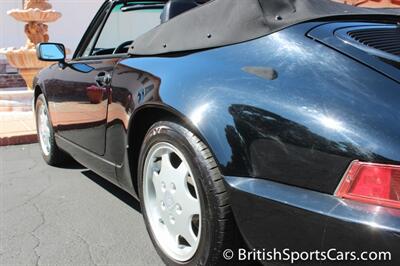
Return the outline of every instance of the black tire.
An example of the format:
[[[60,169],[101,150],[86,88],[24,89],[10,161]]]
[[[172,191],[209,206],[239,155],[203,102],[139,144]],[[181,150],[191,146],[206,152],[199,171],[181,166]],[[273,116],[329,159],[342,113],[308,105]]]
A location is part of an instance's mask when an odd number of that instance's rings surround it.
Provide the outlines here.
[[[138,180],[139,194],[141,202],[141,207],[147,229],[153,243],[159,255],[167,265],[221,265],[229,263],[222,256],[224,249],[230,249],[235,250],[240,246],[241,240],[240,235],[235,223],[229,202],[229,197],[222,176],[214,159],[210,151],[204,143],[191,132],[182,126],[176,123],[163,121],[155,124],[148,131],[141,148],[138,171]],[[183,262],[178,262],[166,255],[158,245],[151,228],[147,214],[143,197],[143,171],[146,157],[151,147],[160,142],[167,142],[177,148],[186,158],[195,178],[196,183],[199,188],[201,210],[202,214],[202,227],[199,246],[195,254],[189,261]]]
[[[48,165],[55,166],[60,166],[64,164],[64,163],[69,157],[60,149],[58,147],[55,140],[54,132],[51,121],[50,117],[47,115],[49,114],[48,110],[47,103],[43,94],[40,94],[36,100],[35,111],[36,125],[39,145],[41,149],[42,156],[45,161]],[[49,136],[50,144],[50,150],[48,154],[45,154],[42,147],[40,143],[40,136],[39,129],[38,125],[39,121],[38,113],[41,106],[45,108],[48,120],[50,121],[49,125],[50,133],[50,138]]]

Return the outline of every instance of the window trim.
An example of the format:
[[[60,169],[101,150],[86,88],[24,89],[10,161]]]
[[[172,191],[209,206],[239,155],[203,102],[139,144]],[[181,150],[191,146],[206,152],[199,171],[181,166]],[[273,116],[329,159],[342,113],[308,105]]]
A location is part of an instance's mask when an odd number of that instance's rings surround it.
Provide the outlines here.
[[[93,46],[91,49],[91,54],[98,41],[106,23],[108,19],[116,5],[126,2],[124,1],[111,1],[109,2],[105,2],[89,26],[88,30],[85,32],[84,36],[79,45],[72,59],[74,61],[81,61],[97,59],[121,58],[125,57],[129,57],[129,52],[117,54],[103,55],[95,55],[83,56],[83,54],[86,50],[91,41],[95,38]],[[137,1],[131,1],[132,3]],[[143,33],[142,35],[148,32]],[[143,0],[141,1],[147,1]]]
[[[109,59],[118,58],[122,58],[129,57],[129,55],[128,53],[124,53],[122,54],[117,54],[105,55],[91,56],[81,57],[73,59],[74,62],[90,61],[99,60]]]
[[[96,46],[101,35],[104,29],[104,27],[108,20],[114,8],[119,4],[121,4],[118,2],[114,2],[110,7],[110,8],[107,12],[107,13],[104,17],[102,23],[100,24],[99,31],[96,30],[93,35],[98,34],[94,37],[95,39],[93,45],[91,48],[89,57],[88,55],[83,58],[97,57],[92,55],[93,51]],[[86,51],[86,50],[87,49],[83,50]],[[88,48],[87,46],[86,48]]]
[[[82,38],[72,58],[74,60],[81,58],[84,52],[92,39],[96,33],[97,30],[99,25],[103,22],[105,17],[109,12],[110,7],[114,4],[112,2],[108,2],[106,1],[101,7],[87,29]]]

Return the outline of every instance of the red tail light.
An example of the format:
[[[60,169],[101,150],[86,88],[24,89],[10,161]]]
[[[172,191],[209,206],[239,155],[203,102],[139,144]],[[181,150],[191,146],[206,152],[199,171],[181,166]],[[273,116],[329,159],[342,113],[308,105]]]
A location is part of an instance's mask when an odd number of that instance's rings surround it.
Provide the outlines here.
[[[400,208],[400,166],[368,163],[356,161],[351,164],[351,165],[336,191],[335,195],[339,197],[383,206],[396,208]]]

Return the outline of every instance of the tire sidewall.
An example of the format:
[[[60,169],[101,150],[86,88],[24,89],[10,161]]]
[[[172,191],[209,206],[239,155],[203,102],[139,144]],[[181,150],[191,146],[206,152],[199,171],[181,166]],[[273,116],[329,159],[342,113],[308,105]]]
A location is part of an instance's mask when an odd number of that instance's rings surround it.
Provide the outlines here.
[[[185,135],[186,131],[175,123],[157,123],[148,132],[143,143],[141,150],[138,167],[139,195],[143,214],[147,230],[155,247],[158,254],[167,265],[203,265],[207,264],[207,259],[212,248],[213,239],[212,239],[215,217],[212,204],[213,200],[210,197],[209,193],[204,193],[209,189],[208,178],[209,174],[204,159],[199,150]],[[179,262],[174,260],[165,254],[159,246],[149,223],[143,198],[143,171],[146,158],[151,147],[160,142],[166,142],[174,146],[182,153],[189,165],[193,174],[198,190],[201,208],[201,233],[199,246],[194,256],[189,261],[183,262]]]

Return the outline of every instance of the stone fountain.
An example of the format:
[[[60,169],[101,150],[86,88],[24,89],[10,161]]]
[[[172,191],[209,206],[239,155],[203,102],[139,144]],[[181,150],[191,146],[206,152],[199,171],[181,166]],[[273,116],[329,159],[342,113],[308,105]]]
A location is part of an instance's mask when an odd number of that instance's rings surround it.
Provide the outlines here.
[[[51,63],[38,60],[36,54],[36,44],[49,41],[48,28],[47,23],[56,21],[61,17],[61,13],[52,10],[52,5],[45,0],[27,0],[24,5],[24,9],[14,9],[7,12],[8,15],[19,21],[26,23],[25,28],[25,33],[27,37],[27,41],[25,46],[18,49],[12,48],[0,49],[0,54],[5,54],[10,65],[18,69],[22,77],[23,77],[27,84],[28,89],[32,89],[33,80],[35,76],[39,71],[41,69],[51,64]]]

